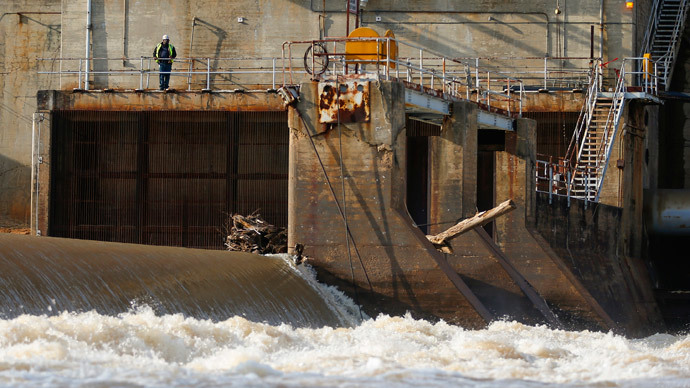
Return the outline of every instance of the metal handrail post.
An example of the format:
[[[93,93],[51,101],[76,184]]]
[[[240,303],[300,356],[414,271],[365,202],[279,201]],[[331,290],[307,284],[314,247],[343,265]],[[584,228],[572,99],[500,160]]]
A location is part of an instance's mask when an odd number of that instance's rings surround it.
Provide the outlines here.
[[[80,57],[79,62],[78,79],[78,84],[81,89],[82,85],[82,60]]]
[[[475,61],[475,84],[477,91],[477,95],[479,95],[480,84],[479,77],[479,58],[476,58]]]
[[[148,59],[147,67],[147,71],[146,88],[148,89],[150,85],[150,81],[151,63],[151,58]]]
[[[549,167],[549,204],[552,204],[553,188],[553,166],[550,162]]]
[[[386,68],[385,72],[386,76],[386,80],[390,80],[390,75],[391,61],[390,56],[391,58],[391,48],[392,40],[389,36],[388,38],[386,48],[387,48],[386,59]]]
[[[471,71],[469,65],[466,65],[465,69],[466,71],[466,99],[469,100],[470,100],[471,77]]]
[[[419,61],[420,71],[419,69],[420,81],[420,85],[423,89],[423,70],[422,72],[423,66],[423,51],[421,48],[419,51],[420,56]]]
[[[446,59],[445,56],[442,60],[442,89],[445,94],[446,82]]]
[[[140,59],[140,76],[139,89],[142,90],[143,90],[143,83],[144,67],[143,63],[144,59],[142,56]]]
[[[585,173],[585,193],[584,204],[584,208],[587,209],[589,192],[589,168],[586,168]]]
[[[276,90],[276,58],[273,58],[272,61],[272,89]]]
[[[547,64],[547,57],[544,57],[544,89],[547,89],[547,73],[548,69]]]
[[[567,187],[567,203],[568,207],[570,207],[571,193],[571,184],[572,186],[571,177],[571,173],[569,169],[567,172],[567,179],[566,183]]]
[[[508,98],[507,105],[508,114],[510,117],[511,113],[511,95],[510,78],[507,78],[507,94]]]
[[[207,78],[206,89],[209,90],[210,90],[210,58],[207,58]]]
[[[519,110],[519,114],[521,118],[522,116],[522,108],[523,106],[522,101],[524,97],[524,86],[523,82],[520,82],[520,93]]]
[[[491,102],[491,98],[490,79],[490,73],[491,72],[487,71],[487,95],[486,93],[487,101],[487,106],[489,109],[490,112]]]

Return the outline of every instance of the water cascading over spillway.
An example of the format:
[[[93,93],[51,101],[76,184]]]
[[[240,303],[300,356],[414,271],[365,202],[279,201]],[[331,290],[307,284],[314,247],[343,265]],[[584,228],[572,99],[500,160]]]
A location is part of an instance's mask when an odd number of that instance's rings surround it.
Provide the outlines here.
[[[6,320],[23,314],[40,315],[54,315],[64,311],[75,312],[96,311],[101,314],[116,315],[131,310],[133,306],[149,306],[159,315],[179,313],[201,319],[223,320],[233,316],[241,316],[252,321],[274,324],[285,323],[301,327],[346,326],[351,324],[348,317],[332,306],[331,302],[293,266],[281,258],[261,256],[247,253],[150,246],[55,238],[11,235],[0,235],[0,317]]]

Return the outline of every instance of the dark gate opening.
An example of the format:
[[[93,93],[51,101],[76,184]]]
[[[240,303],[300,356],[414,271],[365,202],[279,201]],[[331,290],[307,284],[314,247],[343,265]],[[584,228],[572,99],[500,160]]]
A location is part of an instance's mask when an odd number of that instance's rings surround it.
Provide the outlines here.
[[[496,151],[505,151],[506,131],[498,130],[482,129],[478,131],[477,175],[476,202],[478,212],[490,210],[495,206],[495,187],[496,183],[495,174],[495,164]],[[495,224],[493,221],[482,226],[490,236],[494,235]]]
[[[133,112],[129,111],[54,111],[52,115],[50,220],[50,235],[60,237],[211,249],[223,249],[228,215],[232,213],[249,214],[257,212],[269,223],[283,227],[287,225],[288,128],[286,112],[164,111]]]
[[[524,112],[522,117],[533,119],[537,122],[537,152],[539,160],[548,160],[550,156],[555,161],[565,156],[578,120],[579,112],[543,111],[545,112]]]
[[[407,139],[407,194],[407,205],[408,211],[416,225],[426,234],[428,233],[429,211],[429,136],[440,136],[440,126],[422,122],[408,118],[406,126]]]

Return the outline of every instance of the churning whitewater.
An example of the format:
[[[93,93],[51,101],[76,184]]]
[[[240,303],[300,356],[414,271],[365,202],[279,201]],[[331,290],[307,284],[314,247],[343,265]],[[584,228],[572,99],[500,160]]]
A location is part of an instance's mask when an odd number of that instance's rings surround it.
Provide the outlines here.
[[[495,322],[486,329],[470,331],[441,322],[436,324],[407,317],[380,316],[350,328],[303,328],[252,322],[239,316],[219,322],[185,317],[181,314],[158,316],[148,307],[114,316],[105,316],[95,312],[65,313],[55,316],[24,315],[0,322],[0,386],[124,386],[128,387],[207,386],[310,386],[349,387],[355,386],[398,387],[496,386],[523,387],[543,386],[547,382],[573,386],[690,387],[690,337],[660,334],[639,340],[631,340],[607,333],[557,331],[542,327],[530,327],[514,322]]]

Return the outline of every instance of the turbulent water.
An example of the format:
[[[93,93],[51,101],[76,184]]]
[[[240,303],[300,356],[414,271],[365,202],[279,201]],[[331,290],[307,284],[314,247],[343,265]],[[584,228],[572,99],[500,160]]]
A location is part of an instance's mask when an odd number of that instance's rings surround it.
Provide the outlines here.
[[[186,312],[162,312],[158,307],[141,304],[123,312],[91,311],[57,311],[58,302],[51,303],[41,312],[33,310],[29,313],[10,315],[0,320],[0,386],[141,387],[224,387],[228,386],[333,387],[540,387],[544,386],[643,387],[690,387],[690,336],[659,334],[643,339],[629,339],[609,333],[552,330],[546,327],[533,327],[510,321],[495,322],[483,330],[467,330],[441,322],[433,323],[408,317],[365,317],[362,323],[353,303],[336,290],[316,283],[309,267],[295,267],[286,256],[259,258],[272,263],[270,268],[282,268],[282,276],[293,277],[291,285],[307,285],[300,293],[306,297],[317,296],[330,308],[320,313],[337,317],[337,324],[303,324],[304,317],[297,315],[297,324],[280,324],[242,317],[239,313],[227,318],[195,316]],[[277,311],[293,303],[285,297]]]

